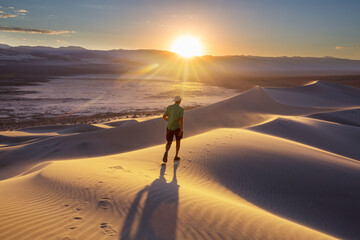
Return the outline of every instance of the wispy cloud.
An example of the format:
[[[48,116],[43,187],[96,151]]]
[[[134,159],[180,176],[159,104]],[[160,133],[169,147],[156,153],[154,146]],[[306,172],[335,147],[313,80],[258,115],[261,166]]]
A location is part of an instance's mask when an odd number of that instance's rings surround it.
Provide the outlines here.
[[[336,50],[349,49],[360,49],[360,46],[336,46],[335,48]]]
[[[6,18],[4,19],[8,18],[12,18],[17,17],[19,16],[14,14],[0,13],[0,18]]]
[[[70,44],[67,42],[62,40],[58,40],[57,38],[56,42],[60,44]]]
[[[30,11],[23,9],[15,9],[14,7],[2,8],[2,6],[0,6],[0,8],[4,9],[1,11],[0,12],[0,19],[3,18],[12,18],[21,17],[25,15]]]
[[[13,12],[24,13],[30,12],[28,10],[20,9],[16,10]]]
[[[67,31],[63,30],[59,31],[44,29],[35,29],[18,27],[14,27],[0,26],[0,31],[7,32],[17,32],[21,33],[38,34],[42,34],[59,35],[66,34],[75,33],[75,31]]]

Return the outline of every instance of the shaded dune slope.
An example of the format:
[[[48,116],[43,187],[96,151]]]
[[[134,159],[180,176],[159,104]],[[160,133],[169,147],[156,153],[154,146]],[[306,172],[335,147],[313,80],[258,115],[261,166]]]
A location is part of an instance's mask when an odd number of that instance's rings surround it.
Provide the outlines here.
[[[32,140],[37,140],[46,138],[48,137],[40,136],[12,136],[0,135],[0,144],[6,145],[7,146],[20,144],[28,142]]]
[[[297,87],[283,88],[270,88],[264,89],[274,100],[286,104],[296,106],[324,107],[340,107],[359,106],[359,101],[360,89],[334,83],[318,81],[316,83],[309,85]]]
[[[95,126],[88,124],[76,124],[72,125],[64,125],[44,126],[28,128],[17,130],[13,136],[6,136],[11,134],[11,132],[6,132],[9,134],[0,134],[0,144],[7,146],[23,144],[37,141],[42,140],[56,136],[72,134],[88,132],[97,131],[103,128]]]
[[[309,117],[326,121],[347,125],[360,127],[360,109],[356,107],[356,109],[343,110],[339,111],[320,113],[315,114],[307,116]]]
[[[334,153],[358,160],[360,160],[360,150],[359,146],[360,140],[360,128],[358,127],[337,124],[319,120],[301,117],[291,118],[293,117],[286,118],[280,117],[275,120],[264,124],[249,128],[251,130],[291,140],[315,147]]]
[[[28,128],[21,129],[21,131],[31,133],[47,133],[51,132],[62,133],[76,133],[89,132],[94,131],[102,129],[101,128],[88,124],[74,124],[72,125],[60,125],[48,126],[44,126]]]

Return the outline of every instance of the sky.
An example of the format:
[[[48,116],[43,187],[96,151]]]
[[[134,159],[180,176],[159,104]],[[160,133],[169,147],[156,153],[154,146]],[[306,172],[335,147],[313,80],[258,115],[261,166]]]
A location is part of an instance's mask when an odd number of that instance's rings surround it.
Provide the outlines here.
[[[203,44],[205,54],[214,55],[296,56],[302,56],[321,57],[328,56],[353,59],[360,59],[360,0],[174,0],[104,0],[100,1],[88,0],[18,0],[14,1],[0,0],[0,43],[15,46],[21,45],[58,47],[63,46],[80,46],[85,48],[106,50],[113,49],[150,49],[169,50],[173,41],[181,35],[191,35],[197,37]]]

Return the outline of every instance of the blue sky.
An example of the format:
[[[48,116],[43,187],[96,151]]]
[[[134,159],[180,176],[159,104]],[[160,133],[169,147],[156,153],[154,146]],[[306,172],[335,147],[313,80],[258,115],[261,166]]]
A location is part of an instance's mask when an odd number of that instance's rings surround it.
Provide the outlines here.
[[[246,0],[204,0],[192,1],[184,0],[180,1],[168,0],[140,0],[120,1],[108,0],[100,1],[86,0],[73,1],[35,0],[31,1],[20,0],[16,1],[0,1],[0,43],[12,45],[70,46],[74,45],[92,49],[159,49],[168,50],[173,40],[182,35],[187,34],[196,36],[203,42],[206,54],[219,55],[299,56],[330,56],[356,59],[360,59],[360,0],[354,0]]]

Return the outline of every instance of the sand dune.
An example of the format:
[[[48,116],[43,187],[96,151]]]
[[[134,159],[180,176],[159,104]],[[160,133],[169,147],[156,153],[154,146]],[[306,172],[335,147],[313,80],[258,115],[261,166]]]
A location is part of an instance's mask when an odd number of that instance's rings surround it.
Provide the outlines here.
[[[0,143],[7,146],[14,144],[17,144],[27,142],[36,139],[40,139],[44,137],[40,136],[16,136],[18,137],[12,136],[0,135]]]
[[[36,127],[21,129],[21,131],[31,133],[47,133],[51,132],[62,133],[75,133],[88,132],[95,131],[101,129],[101,128],[88,124],[75,124],[71,125],[64,125],[44,126]]]
[[[306,118],[304,117],[291,117],[287,118],[281,117],[273,121],[257,126],[248,129],[291,140],[344,156],[360,160],[360,148],[358,147],[360,142],[360,128],[352,126],[336,124],[324,121]]]
[[[354,126],[360,126],[360,108],[355,108],[357,109],[352,109],[339,111],[331,112],[319,113],[311,115],[309,117],[317,119],[319,119],[336,123]]]
[[[359,101],[360,89],[334,83],[324,82],[318,81],[313,84],[299,87],[266,89],[264,90],[275,100],[289,105],[298,106],[323,107],[340,107],[359,106]]]
[[[108,123],[105,123],[106,125],[114,127],[122,126],[131,124],[135,124],[138,122],[135,120],[121,120],[119,121],[112,121]]]
[[[26,157],[26,163],[34,161],[43,160],[73,158],[107,155],[133,150],[156,145],[164,142],[164,121],[159,118],[141,122],[132,122],[124,127],[120,127],[109,129],[101,129],[97,131],[86,132],[83,134],[61,136],[52,138],[11,149],[6,149],[0,153],[0,159],[4,165],[12,165],[17,163]],[[186,113],[186,129],[185,136],[191,136],[209,131],[217,128],[226,127],[231,127],[236,128],[257,125],[273,119],[278,115],[305,115],[339,109],[332,107],[319,108],[291,106],[274,101],[262,88],[257,87],[239,95],[211,105],[191,110]],[[141,133],[141,135],[133,134],[137,132]]]
[[[75,127],[31,129],[2,133],[4,144],[0,149],[0,203],[0,239],[330,239],[334,238],[355,239],[360,238],[360,194],[357,186],[360,181],[359,130],[356,124],[345,124],[343,120],[357,122],[350,114],[341,112],[360,106],[360,95],[357,90],[339,85],[318,82],[308,86],[286,89],[274,89],[254,88],[239,95],[214,104],[185,112],[185,138],[182,142],[181,161],[161,166],[161,160],[164,149],[164,121],[158,118],[141,122],[133,121],[109,124],[111,128],[103,128],[91,125]],[[329,121],[315,119],[315,115],[326,116],[331,115],[342,115],[342,121]],[[32,133],[34,137],[30,142],[20,137],[31,137]],[[18,137],[18,141],[8,142],[11,137]],[[295,96],[287,102],[287,96]],[[172,148],[170,156],[175,155]]]

